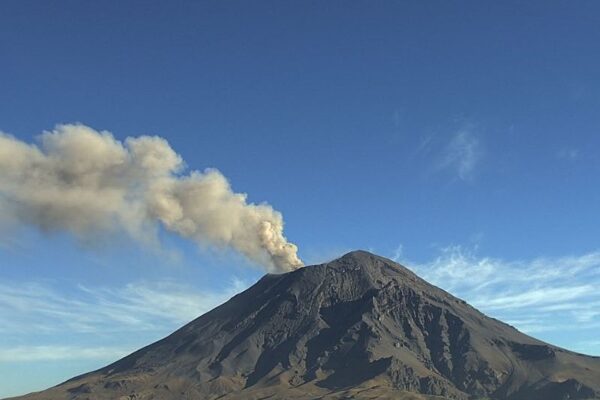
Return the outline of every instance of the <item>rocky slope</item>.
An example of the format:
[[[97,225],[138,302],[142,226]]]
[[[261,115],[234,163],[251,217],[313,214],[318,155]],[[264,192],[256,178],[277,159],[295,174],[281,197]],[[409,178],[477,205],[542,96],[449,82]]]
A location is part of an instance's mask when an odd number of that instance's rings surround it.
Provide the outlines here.
[[[305,268],[282,275],[267,275],[252,287],[165,338],[97,371],[77,377],[49,390],[25,396],[19,399],[322,399],[482,399],[535,400],[600,399],[600,359],[570,352],[527,336],[508,325],[484,315],[461,300],[426,282],[399,264],[366,252],[355,251],[329,263]]]

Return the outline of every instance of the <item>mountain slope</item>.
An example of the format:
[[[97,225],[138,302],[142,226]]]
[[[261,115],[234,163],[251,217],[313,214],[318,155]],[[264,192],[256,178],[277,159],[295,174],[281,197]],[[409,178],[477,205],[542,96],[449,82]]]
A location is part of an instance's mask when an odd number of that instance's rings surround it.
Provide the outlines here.
[[[487,317],[464,302],[429,284],[399,264],[366,252],[356,251],[330,263],[308,267],[282,275],[267,275],[252,287],[165,338],[97,371],[73,379],[46,391],[21,397],[25,399],[336,399],[495,399],[526,400],[600,399],[600,359],[570,352],[536,340],[497,320]]]

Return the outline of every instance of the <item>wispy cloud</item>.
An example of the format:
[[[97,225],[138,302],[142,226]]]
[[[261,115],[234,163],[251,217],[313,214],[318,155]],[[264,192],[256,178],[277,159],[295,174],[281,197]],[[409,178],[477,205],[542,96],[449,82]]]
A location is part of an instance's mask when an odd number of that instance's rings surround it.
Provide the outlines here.
[[[399,244],[394,251],[391,257],[390,258],[394,261],[400,263],[404,255],[404,249],[402,244]]]
[[[132,349],[113,347],[89,347],[67,346],[18,346],[9,348],[0,348],[0,363],[28,362],[66,360],[92,360],[109,361],[117,359],[130,353]]]
[[[573,161],[577,160],[580,156],[580,152],[579,149],[573,148],[562,148],[564,149],[560,149],[557,153],[557,157],[562,160]]]
[[[491,298],[485,297],[478,299],[474,299],[473,302],[489,310],[516,309],[528,308],[541,306],[554,305],[557,303],[561,305],[566,301],[575,300],[595,292],[595,287],[591,285],[582,285],[578,286],[556,287],[546,287],[538,289],[534,289],[518,294],[509,291],[506,295],[495,296]],[[540,310],[547,310],[543,308]]]
[[[429,281],[466,300],[483,311],[493,316],[509,322],[528,333],[558,330],[569,330],[571,326],[580,329],[591,329],[600,325],[600,293],[597,289],[600,285],[600,251],[574,256],[513,261],[478,256],[474,251],[458,246],[453,246],[442,249],[440,255],[430,262],[418,264],[407,262],[417,273]]]
[[[442,156],[439,164],[439,168],[452,170],[461,180],[468,181],[473,178],[477,167],[483,156],[483,148],[480,140],[471,127],[466,127],[457,131],[443,150]]]
[[[4,335],[17,334],[21,331],[47,333],[66,331],[73,333],[157,330],[188,322],[194,318],[208,311],[248,286],[245,282],[234,280],[229,286],[221,290],[196,290],[189,286],[174,282],[137,282],[118,288],[92,287],[79,285],[71,288],[68,295],[50,285],[38,283],[10,284],[0,284],[0,320],[6,321],[0,329]]]

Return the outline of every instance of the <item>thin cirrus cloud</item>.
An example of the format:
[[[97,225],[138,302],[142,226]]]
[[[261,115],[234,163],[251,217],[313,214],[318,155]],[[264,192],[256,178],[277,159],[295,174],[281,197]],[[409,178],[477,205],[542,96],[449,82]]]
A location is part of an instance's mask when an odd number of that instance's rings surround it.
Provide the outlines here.
[[[72,360],[105,360],[110,361],[126,355],[131,349],[116,347],[93,347],[93,348],[77,346],[19,346],[0,350],[0,363],[28,362],[45,361]]]
[[[3,364],[18,362],[69,359],[114,360],[147,343],[123,343],[124,338],[131,338],[131,333],[149,332],[149,337],[159,338],[220,304],[248,286],[247,282],[235,280],[220,290],[201,290],[173,281],[132,283],[116,288],[75,285],[69,291],[47,283],[0,283],[0,320],[9,322],[0,326],[0,333],[7,341],[5,346],[0,346],[0,360]],[[423,278],[464,299],[486,313],[512,324],[527,334],[557,331],[591,330],[600,328],[600,293],[596,289],[600,283],[600,251],[575,256],[512,261],[478,256],[475,252],[460,246],[443,248],[437,257],[425,263],[402,262],[405,257],[402,246],[395,250],[394,258],[410,267]],[[600,345],[587,343],[579,345],[579,351],[596,352]],[[68,332],[73,343],[60,341],[64,332]],[[23,336],[23,332],[34,332],[34,337]]]
[[[576,161],[580,157],[580,153],[579,149],[575,148],[561,148],[557,153],[557,157],[562,160],[572,161]]]
[[[527,333],[557,331],[573,329],[595,329],[600,327],[600,292],[596,289],[600,284],[600,251],[574,256],[551,258],[538,258],[531,260],[508,261],[489,257],[480,257],[474,252],[459,246],[451,246],[441,250],[441,254],[432,261],[425,263],[407,264],[425,279],[466,300],[484,312],[514,325],[519,329]]]
[[[561,304],[566,301],[575,300],[594,293],[595,287],[591,285],[577,285],[579,286],[555,287],[535,289],[519,294],[515,294],[510,291],[508,295],[491,298],[475,299],[474,304],[480,304],[488,310],[521,309],[525,308],[542,306],[541,310],[547,310],[547,303],[554,303],[550,305]]]
[[[413,155],[426,159],[429,164],[429,172],[434,173],[444,173],[449,175],[456,179],[463,181],[472,181],[476,176],[485,154],[483,141],[472,125],[466,125],[452,133],[449,137],[438,133],[432,133],[422,137],[415,149]]]
[[[467,181],[472,180],[475,175],[476,169],[480,162],[483,156],[483,148],[479,137],[475,134],[471,128],[463,128],[454,134],[443,150],[439,164],[440,169],[453,171],[460,180]]]
[[[132,343],[133,348],[120,345],[124,338],[130,339],[132,332],[163,335],[217,306],[249,285],[241,280],[233,280],[229,285],[221,290],[200,291],[176,282],[163,282],[153,283],[143,282],[131,283],[119,288],[89,287],[79,285],[70,289],[70,294],[55,289],[52,285],[39,283],[11,284],[0,284],[0,320],[7,321],[0,329],[1,334],[7,343],[19,343],[11,346],[0,346],[0,363],[80,359],[113,360],[146,343]],[[65,344],[62,340],[65,335],[76,344]],[[22,333],[28,332],[31,337]]]

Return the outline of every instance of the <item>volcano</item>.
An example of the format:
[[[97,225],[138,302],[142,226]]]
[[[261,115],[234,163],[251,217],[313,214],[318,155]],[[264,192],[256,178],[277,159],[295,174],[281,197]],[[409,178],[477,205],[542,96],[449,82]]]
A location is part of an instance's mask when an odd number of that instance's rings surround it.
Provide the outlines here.
[[[385,258],[362,251],[355,251],[329,263],[307,267],[281,275],[266,275],[253,286],[165,338],[99,370],[79,376],[48,390],[24,396],[18,399],[119,399],[123,400],[162,399],[413,399],[480,399],[535,400],[600,399],[600,358],[574,353],[529,337],[511,326],[483,314],[459,299],[421,279],[408,269]]]

